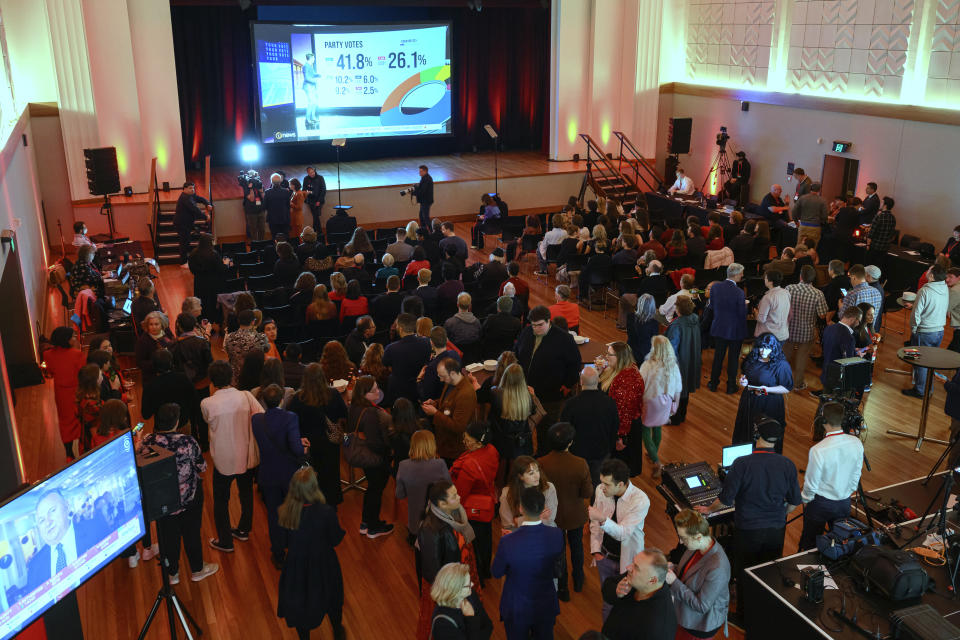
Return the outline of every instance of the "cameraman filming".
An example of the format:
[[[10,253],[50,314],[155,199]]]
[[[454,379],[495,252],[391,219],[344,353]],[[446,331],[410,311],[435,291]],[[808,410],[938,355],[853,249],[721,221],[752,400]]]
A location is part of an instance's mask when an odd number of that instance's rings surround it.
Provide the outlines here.
[[[827,525],[850,514],[851,496],[859,484],[864,457],[863,443],[856,436],[845,433],[842,427],[845,413],[844,405],[836,401],[823,404],[822,415],[824,433],[822,439],[809,450],[807,466],[801,496],[804,504],[803,527],[799,543],[799,552],[816,547],[816,537],[824,532]]]
[[[238,176],[238,182],[244,190],[244,198],[242,203],[245,219],[247,237],[253,241],[263,240],[265,235],[266,216],[263,206],[263,184],[259,175],[255,170],[251,170]]]
[[[419,184],[411,187],[411,194],[416,197],[419,204],[419,219],[420,227],[426,229],[431,229],[430,212],[430,208],[434,201],[434,195],[433,191],[434,187],[433,180],[428,171],[427,165],[419,165],[419,174],[421,177]]]

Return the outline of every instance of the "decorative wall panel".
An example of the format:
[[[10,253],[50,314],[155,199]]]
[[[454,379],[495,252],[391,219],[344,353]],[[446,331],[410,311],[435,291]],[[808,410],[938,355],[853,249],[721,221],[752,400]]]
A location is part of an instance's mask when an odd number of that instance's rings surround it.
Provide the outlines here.
[[[772,40],[774,9],[775,2],[768,0],[756,2],[742,2],[707,0],[691,0],[689,4],[686,37],[686,80],[717,84],[726,84],[762,88],[766,86]]]

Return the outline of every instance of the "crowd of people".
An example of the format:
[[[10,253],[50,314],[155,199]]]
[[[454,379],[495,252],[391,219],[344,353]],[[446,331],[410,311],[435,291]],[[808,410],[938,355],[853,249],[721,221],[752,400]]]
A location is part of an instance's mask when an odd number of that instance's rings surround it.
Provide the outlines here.
[[[408,500],[405,528],[421,591],[417,638],[486,638],[493,629],[483,605],[487,581],[504,578],[499,610],[508,638],[551,638],[561,602],[584,588],[586,562],[596,567],[602,590],[603,638],[712,638],[725,627],[729,605],[728,583],[746,566],[782,555],[786,514],[805,503],[802,548],[844,511],[859,477],[862,444],[841,431],[842,407],[827,401],[822,410],[830,439],[813,446],[802,490],[794,464],[781,454],[786,431],[785,396],[807,388],[811,360],[821,367],[821,394],[831,361],[856,355],[875,357],[884,303],[882,276],[892,198],[873,208],[877,186],[871,183],[858,215],[869,216],[870,266],[826,260],[825,239],[844,233],[849,201],[833,215],[816,184],[805,183],[792,207],[783,203],[776,184],[755,218],[740,214],[651,224],[644,209],[592,201],[582,210],[574,198],[549,220],[529,219],[515,244],[468,265],[468,247],[450,222],[411,223],[376,241],[360,226],[333,249],[318,240],[319,219],[293,237],[288,226],[271,227],[273,239],[260,253],[286,297],[268,306],[251,291],[238,292],[222,314],[215,298],[234,267],[205,235],[187,257],[196,296],[185,299],[172,327],[149,280],[139,285],[136,363],[143,377],[142,417],[157,419],[150,443],[176,452],[181,471],[182,510],[158,549],[147,543],[143,558],[183,539],[195,581],[213,574],[217,566],[202,562],[199,527],[204,451],[210,454],[216,536],[207,545],[226,554],[251,537],[255,482],[266,511],[271,557],[280,574],[278,614],[305,639],[329,615],[337,637],[343,637],[343,579],[335,548],[346,534],[336,508],[342,502],[341,459],[367,477],[358,532],[371,540],[395,532],[382,513],[382,498],[394,477],[395,496]],[[645,544],[644,527],[651,499],[630,479],[642,473],[646,456],[656,479],[665,463],[660,453],[664,425],[682,423],[704,373],[701,353],[715,350],[706,388],[740,396],[732,443],[755,442],[756,453],[737,460],[715,505],[680,512],[673,520],[682,549],[671,557]],[[104,419],[129,390],[106,339],[81,352],[73,328],[56,329],[44,360],[53,376],[61,437],[71,458],[103,441],[125,423]],[[946,318],[960,327],[960,271],[948,264],[960,227],[928,271],[910,313],[911,341],[920,345],[940,345]],[[617,291],[623,339],[609,343],[595,361],[585,365],[573,336],[582,321],[579,300],[588,305],[596,275],[618,264],[627,276],[607,284]],[[536,253],[540,275],[555,263],[555,305],[530,305],[530,284],[519,275],[524,252]],[[736,506],[736,544],[725,551],[711,534],[710,512]],[[799,228],[797,244],[770,260],[773,231],[781,223]],[[501,211],[487,195],[472,244]],[[232,523],[228,509],[233,481],[237,481],[241,518]],[[470,374],[465,365],[487,359],[497,361],[491,374]],[[924,382],[920,369],[905,394],[917,396]],[[266,307],[286,307],[287,318],[271,318]],[[678,172],[679,191],[690,181]]]

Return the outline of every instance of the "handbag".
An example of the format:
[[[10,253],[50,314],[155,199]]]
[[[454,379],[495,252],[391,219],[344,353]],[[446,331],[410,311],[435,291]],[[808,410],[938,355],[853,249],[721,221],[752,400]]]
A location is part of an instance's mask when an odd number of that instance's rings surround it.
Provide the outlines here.
[[[538,397],[534,394],[531,394],[531,396],[533,407],[533,412],[528,419],[528,424],[532,433],[536,433],[536,428],[546,415],[547,413]]]
[[[467,519],[482,522],[491,522],[495,514],[495,508],[496,502],[491,490],[484,494],[470,494],[461,502],[467,514]],[[486,488],[490,488],[482,468],[478,462],[474,461],[480,474],[482,480]]]
[[[357,421],[357,429],[352,433],[345,435],[343,439],[343,447],[342,447],[344,459],[350,466],[361,468],[370,468],[382,466],[383,460],[382,456],[371,449],[365,438],[361,434],[360,425],[364,415],[368,409],[364,409],[360,417]]]
[[[259,448],[256,439],[252,433],[252,429],[248,428],[247,466],[248,471],[260,465],[260,461]],[[253,395],[248,391],[243,391],[247,398],[250,411],[250,416],[263,411],[259,403]]]
[[[344,432],[339,422],[334,422],[329,419],[329,417],[325,416],[326,426],[326,435],[329,442],[335,445],[342,445],[344,441]]]

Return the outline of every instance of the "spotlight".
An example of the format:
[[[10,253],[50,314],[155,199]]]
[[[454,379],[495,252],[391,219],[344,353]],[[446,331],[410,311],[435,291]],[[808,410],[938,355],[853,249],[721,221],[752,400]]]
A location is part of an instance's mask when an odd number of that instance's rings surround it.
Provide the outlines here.
[[[133,190],[131,186],[126,186],[123,191],[125,196],[130,198],[133,194]]]
[[[246,143],[241,145],[240,153],[242,161],[246,164],[250,165],[259,160],[259,145],[252,143]]]

